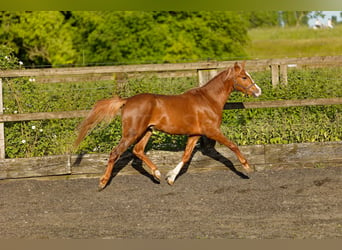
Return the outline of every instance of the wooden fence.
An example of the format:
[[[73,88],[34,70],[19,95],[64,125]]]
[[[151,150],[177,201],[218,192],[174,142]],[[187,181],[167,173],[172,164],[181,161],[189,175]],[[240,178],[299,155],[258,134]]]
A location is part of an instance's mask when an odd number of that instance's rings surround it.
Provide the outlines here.
[[[310,168],[342,167],[342,156],[341,154],[342,142],[324,142],[322,143],[305,143],[261,145],[251,145],[239,147],[246,157],[253,168],[257,171],[269,169]],[[108,154],[66,155],[60,155],[40,157],[7,159],[0,159],[0,179],[9,179],[66,175],[69,177],[76,177],[83,176],[98,177],[102,175],[108,160]],[[233,152],[225,147],[216,147],[216,149],[221,155],[208,153],[204,155],[200,152],[196,152],[191,161],[188,172],[199,172],[215,170],[227,170],[233,166],[239,171],[244,171]],[[154,150],[146,152],[148,156],[158,167],[164,176],[169,171],[180,161],[183,153],[182,151],[175,152]],[[114,175],[119,174],[127,175],[134,174],[140,174],[145,171],[144,165],[135,158],[132,153],[126,152],[117,163],[113,172]],[[128,164],[131,160],[135,163]]]
[[[59,112],[16,114],[3,114],[2,83],[2,78],[29,77],[34,77],[38,81],[43,83],[60,82],[68,82],[84,80],[105,80],[121,77],[123,73],[126,77],[133,74],[138,74],[142,72],[153,72],[160,77],[198,76],[199,85],[203,84],[218,72],[217,71],[227,67],[232,66],[235,61],[210,61],[206,62],[165,64],[124,65],[116,66],[57,68],[13,70],[0,71],[0,159],[5,159],[5,147],[4,122],[12,122],[33,120],[70,118],[85,117],[89,110]],[[248,71],[270,70],[272,77],[272,83],[274,86],[278,84],[287,84],[287,67],[326,67],[330,65],[337,66],[342,66],[342,56],[328,56],[326,57],[296,58],[276,59],[254,60],[246,60],[246,66]],[[333,105],[342,104],[342,98],[330,98],[328,99],[294,100],[236,103],[226,103],[225,109],[257,108],[278,107],[284,107],[314,105]]]

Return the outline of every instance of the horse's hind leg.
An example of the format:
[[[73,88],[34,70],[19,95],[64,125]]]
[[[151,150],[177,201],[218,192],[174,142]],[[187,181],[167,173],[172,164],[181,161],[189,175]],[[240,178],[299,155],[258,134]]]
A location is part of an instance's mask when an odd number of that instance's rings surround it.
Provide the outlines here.
[[[122,153],[123,153],[127,150],[130,145],[134,143],[135,139],[134,137],[128,138],[123,137],[120,141],[118,145],[111,151],[107,165],[104,175],[100,178],[99,189],[100,190],[104,189],[108,183],[108,182],[110,179],[113,169],[115,163],[118,159]]]
[[[146,145],[148,141],[152,134],[152,132],[151,130],[147,130],[147,131],[143,137],[140,140],[134,147],[133,149],[133,153],[147,165],[151,170],[153,177],[158,181],[160,181],[161,175],[160,171],[157,168],[146,155],[144,151]]]
[[[166,178],[167,181],[169,185],[173,185],[176,178],[185,163],[189,161],[191,157],[191,155],[196,144],[196,143],[200,137],[201,136],[189,136],[188,139],[186,147],[183,155],[182,160],[176,167],[167,173]]]

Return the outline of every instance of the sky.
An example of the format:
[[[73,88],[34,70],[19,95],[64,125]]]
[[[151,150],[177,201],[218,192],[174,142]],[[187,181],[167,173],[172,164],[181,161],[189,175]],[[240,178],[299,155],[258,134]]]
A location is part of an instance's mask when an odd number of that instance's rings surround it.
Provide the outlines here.
[[[342,12],[342,11],[327,11],[323,11],[323,14],[325,14],[325,17],[323,18],[317,18],[322,22],[320,23],[326,24],[329,17],[330,19],[332,16],[336,16],[338,22],[342,21],[342,19],[340,15],[340,12]],[[312,19],[310,19],[308,23],[310,27],[313,26],[316,20],[316,18]]]

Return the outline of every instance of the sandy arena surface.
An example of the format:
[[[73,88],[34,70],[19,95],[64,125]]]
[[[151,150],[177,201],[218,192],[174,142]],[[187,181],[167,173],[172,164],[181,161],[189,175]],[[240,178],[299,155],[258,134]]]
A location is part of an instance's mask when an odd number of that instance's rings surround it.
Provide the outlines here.
[[[223,239],[338,239],[342,239],[342,168],[338,167],[280,170],[265,170],[249,174],[250,179],[244,179],[229,170],[214,170],[198,173],[185,173],[178,178],[174,186],[170,186],[164,181],[159,184],[141,174],[115,176],[107,188],[101,192],[97,191],[98,178],[73,178],[61,177],[49,179],[0,180],[1,193],[0,202],[0,239],[205,239],[210,238]]]

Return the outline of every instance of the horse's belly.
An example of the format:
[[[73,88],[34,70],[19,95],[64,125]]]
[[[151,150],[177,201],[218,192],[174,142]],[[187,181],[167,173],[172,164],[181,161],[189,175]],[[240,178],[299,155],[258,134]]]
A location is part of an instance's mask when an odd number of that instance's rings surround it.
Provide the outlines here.
[[[197,120],[197,117],[193,115],[189,114],[184,114],[181,116],[175,116],[168,114],[162,114],[158,120],[159,121],[154,122],[153,127],[157,130],[158,130],[171,134],[200,134],[201,130]]]
[[[201,130],[202,122],[200,118],[199,105],[198,101],[191,99],[191,96],[185,96],[182,95],[178,96],[158,96],[156,100],[156,104],[153,109],[153,112],[151,124],[155,129],[171,134],[201,134]]]

